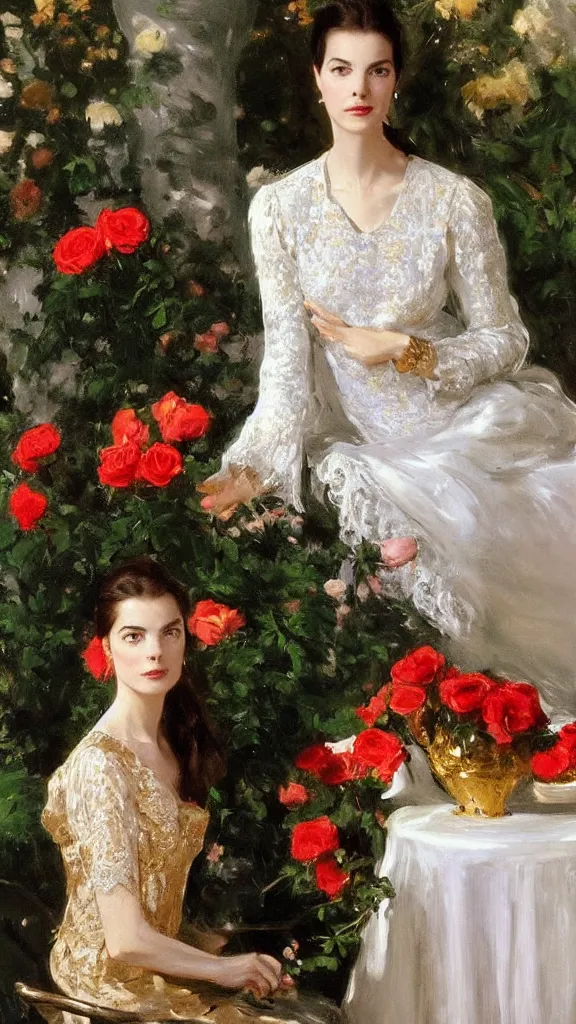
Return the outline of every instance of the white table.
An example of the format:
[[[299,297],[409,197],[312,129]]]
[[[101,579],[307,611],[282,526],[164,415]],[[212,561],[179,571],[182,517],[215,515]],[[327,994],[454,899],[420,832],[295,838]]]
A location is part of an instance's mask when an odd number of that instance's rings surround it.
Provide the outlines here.
[[[389,877],[397,893],[395,900],[385,901],[366,927],[360,954],[352,975],[344,1006],[350,1024],[576,1024],[576,814],[516,814],[498,819],[476,819],[453,815],[454,804],[403,808],[389,816],[387,849],[377,873]]]

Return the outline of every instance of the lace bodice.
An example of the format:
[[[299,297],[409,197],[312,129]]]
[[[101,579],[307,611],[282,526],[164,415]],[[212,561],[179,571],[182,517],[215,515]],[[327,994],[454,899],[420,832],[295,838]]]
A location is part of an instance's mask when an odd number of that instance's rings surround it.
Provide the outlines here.
[[[261,187],[252,201],[249,214],[253,250],[262,299],[265,345],[257,406],[224,459],[224,465],[250,465],[287,501],[300,505],[301,462],[312,438],[333,438],[336,419],[361,441],[370,442],[432,431],[443,425],[478,383],[493,380],[522,365],[528,337],[508,288],[505,256],[498,236],[489,197],[471,181],[417,156],[409,159],[404,184],[387,221],[371,232],[359,231],[332,195],[323,155],[279,180]],[[311,324],[303,304],[308,297],[353,325],[401,330],[434,341],[439,356],[436,382],[397,372],[392,363],[368,369],[346,355],[339,345],[324,346]],[[450,296],[459,313],[452,317],[445,309]]]

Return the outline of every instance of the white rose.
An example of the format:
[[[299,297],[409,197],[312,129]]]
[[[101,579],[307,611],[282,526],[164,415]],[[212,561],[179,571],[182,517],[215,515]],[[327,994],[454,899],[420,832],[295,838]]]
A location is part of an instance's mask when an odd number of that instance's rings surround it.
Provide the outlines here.
[[[134,47],[138,52],[143,53],[151,54],[159,52],[165,49],[167,45],[167,32],[163,29],[159,27],[150,27],[139,32],[134,39]]]
[[[8,98],[12,96],[14,91],[12,83],[8,81],[0,75],[0,99]]]
[[[6,40],[19,41],[22,39],[24,32],[23,28],[14,25],[10,25],[5,28],[5,36]]]
[[[120,125],[123,120],[119,111],[112,104],[101,101],[91,102],[86,108],[85,117],[90,123],[91,130],[98,132],[102,130],[105,126],[112,125]]]
[[[37,147],[45,141],[45,136],[38,132],[33,131],[28,134],[25,140],[26,144],[27,144],[33,148]]]
[[[10,12],[4,12],[0,17],[0,21],[5,27],[10,26],[21,25],[21,20],[19,16],[15,15]]]
[[[4,154],[8,152],[12,145],[15,136],[15,132],[13,131],[0,130],[0,154]]]

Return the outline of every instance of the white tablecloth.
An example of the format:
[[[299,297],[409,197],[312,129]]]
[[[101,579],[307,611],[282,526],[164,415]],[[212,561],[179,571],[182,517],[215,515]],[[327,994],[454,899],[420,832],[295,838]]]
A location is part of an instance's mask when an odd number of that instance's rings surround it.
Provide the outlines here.
[[[344,1006],[350,1024],[576,1024],[576,814],[516,814],[498,819],[475,819],[453,815],[454,804],[436,806],[404,807],[389,816],[387,849],[377,873],[388,876],[396,890],[396,899],[384,902],[366,927],[361,951],[352,975]]]

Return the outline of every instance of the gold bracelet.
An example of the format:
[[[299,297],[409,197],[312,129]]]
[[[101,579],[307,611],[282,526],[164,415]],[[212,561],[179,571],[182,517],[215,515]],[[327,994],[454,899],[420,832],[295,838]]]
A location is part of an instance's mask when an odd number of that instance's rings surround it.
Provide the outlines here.
[[[434,346],[429,342],[410,335],[407,347],[401,357],[393,361],[396,369],[399,373],[413,372],[415,375],[430,379],[434,377],[434,373],[437,363],[437,355]]]

